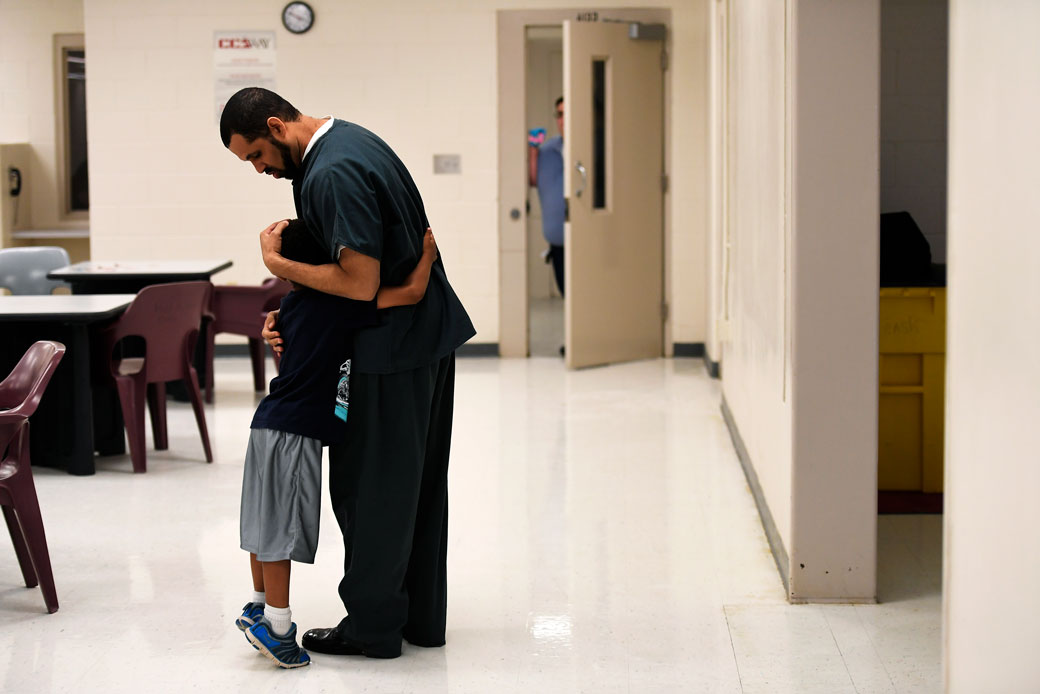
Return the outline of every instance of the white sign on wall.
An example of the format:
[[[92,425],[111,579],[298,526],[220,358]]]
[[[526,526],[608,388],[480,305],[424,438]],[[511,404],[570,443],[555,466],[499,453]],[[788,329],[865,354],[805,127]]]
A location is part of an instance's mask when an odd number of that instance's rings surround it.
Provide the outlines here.
[[[276,66],[275,33],[271,31],[217,31],[214,35],[214,63],[216,118],[218,123],[222,111],[228,99],[242,88],[255,86],[275,90],[275,70]]]

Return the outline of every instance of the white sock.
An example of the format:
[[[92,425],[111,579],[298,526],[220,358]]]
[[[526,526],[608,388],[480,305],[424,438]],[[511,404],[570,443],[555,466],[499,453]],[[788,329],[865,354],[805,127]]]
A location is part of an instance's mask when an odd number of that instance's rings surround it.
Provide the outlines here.
[[[265,597],[265,592],[258,592],[254,590],[253,595],[251,602],[262,605],[266,604]]]
[[[273,633],[278,636],[283,636],[289,632],[292,624],[292,616],[290,607],[282,608],[273,607],[266,604],[264,613],[266,618],[271,624]]]

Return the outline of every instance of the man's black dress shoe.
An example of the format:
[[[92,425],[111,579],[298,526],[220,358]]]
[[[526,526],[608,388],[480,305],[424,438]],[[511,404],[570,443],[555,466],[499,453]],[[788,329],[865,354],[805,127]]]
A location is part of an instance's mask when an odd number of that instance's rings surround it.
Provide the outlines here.
[[[340,636],[337,628],[319,628],[308,630],[302,638],[302,646],[306,649],[317,653],[333,655],[361,655],[373,658],[397,658],[401,653],[389,654],[370,649],[344,639]]]

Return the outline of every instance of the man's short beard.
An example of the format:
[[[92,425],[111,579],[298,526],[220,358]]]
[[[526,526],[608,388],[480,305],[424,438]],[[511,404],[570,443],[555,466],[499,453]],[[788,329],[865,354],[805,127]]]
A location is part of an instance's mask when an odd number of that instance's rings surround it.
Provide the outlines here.
[[[299,172],[299,168],[293,160],[289,146],[279,141],[268,135],[267,139],[281,154],[283,162],[283,168],[278,171],[282,178],[292,181]]]

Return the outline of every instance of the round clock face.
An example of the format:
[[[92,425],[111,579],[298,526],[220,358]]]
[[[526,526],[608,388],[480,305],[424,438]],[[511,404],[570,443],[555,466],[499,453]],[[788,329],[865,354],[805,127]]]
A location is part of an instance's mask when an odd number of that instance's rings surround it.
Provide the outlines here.
[[[314,10],[305,2],[289,2],[282,11],[282,18],[283,24],[288,31],[298,34],[306,32],[313,26],[314,20]]]

